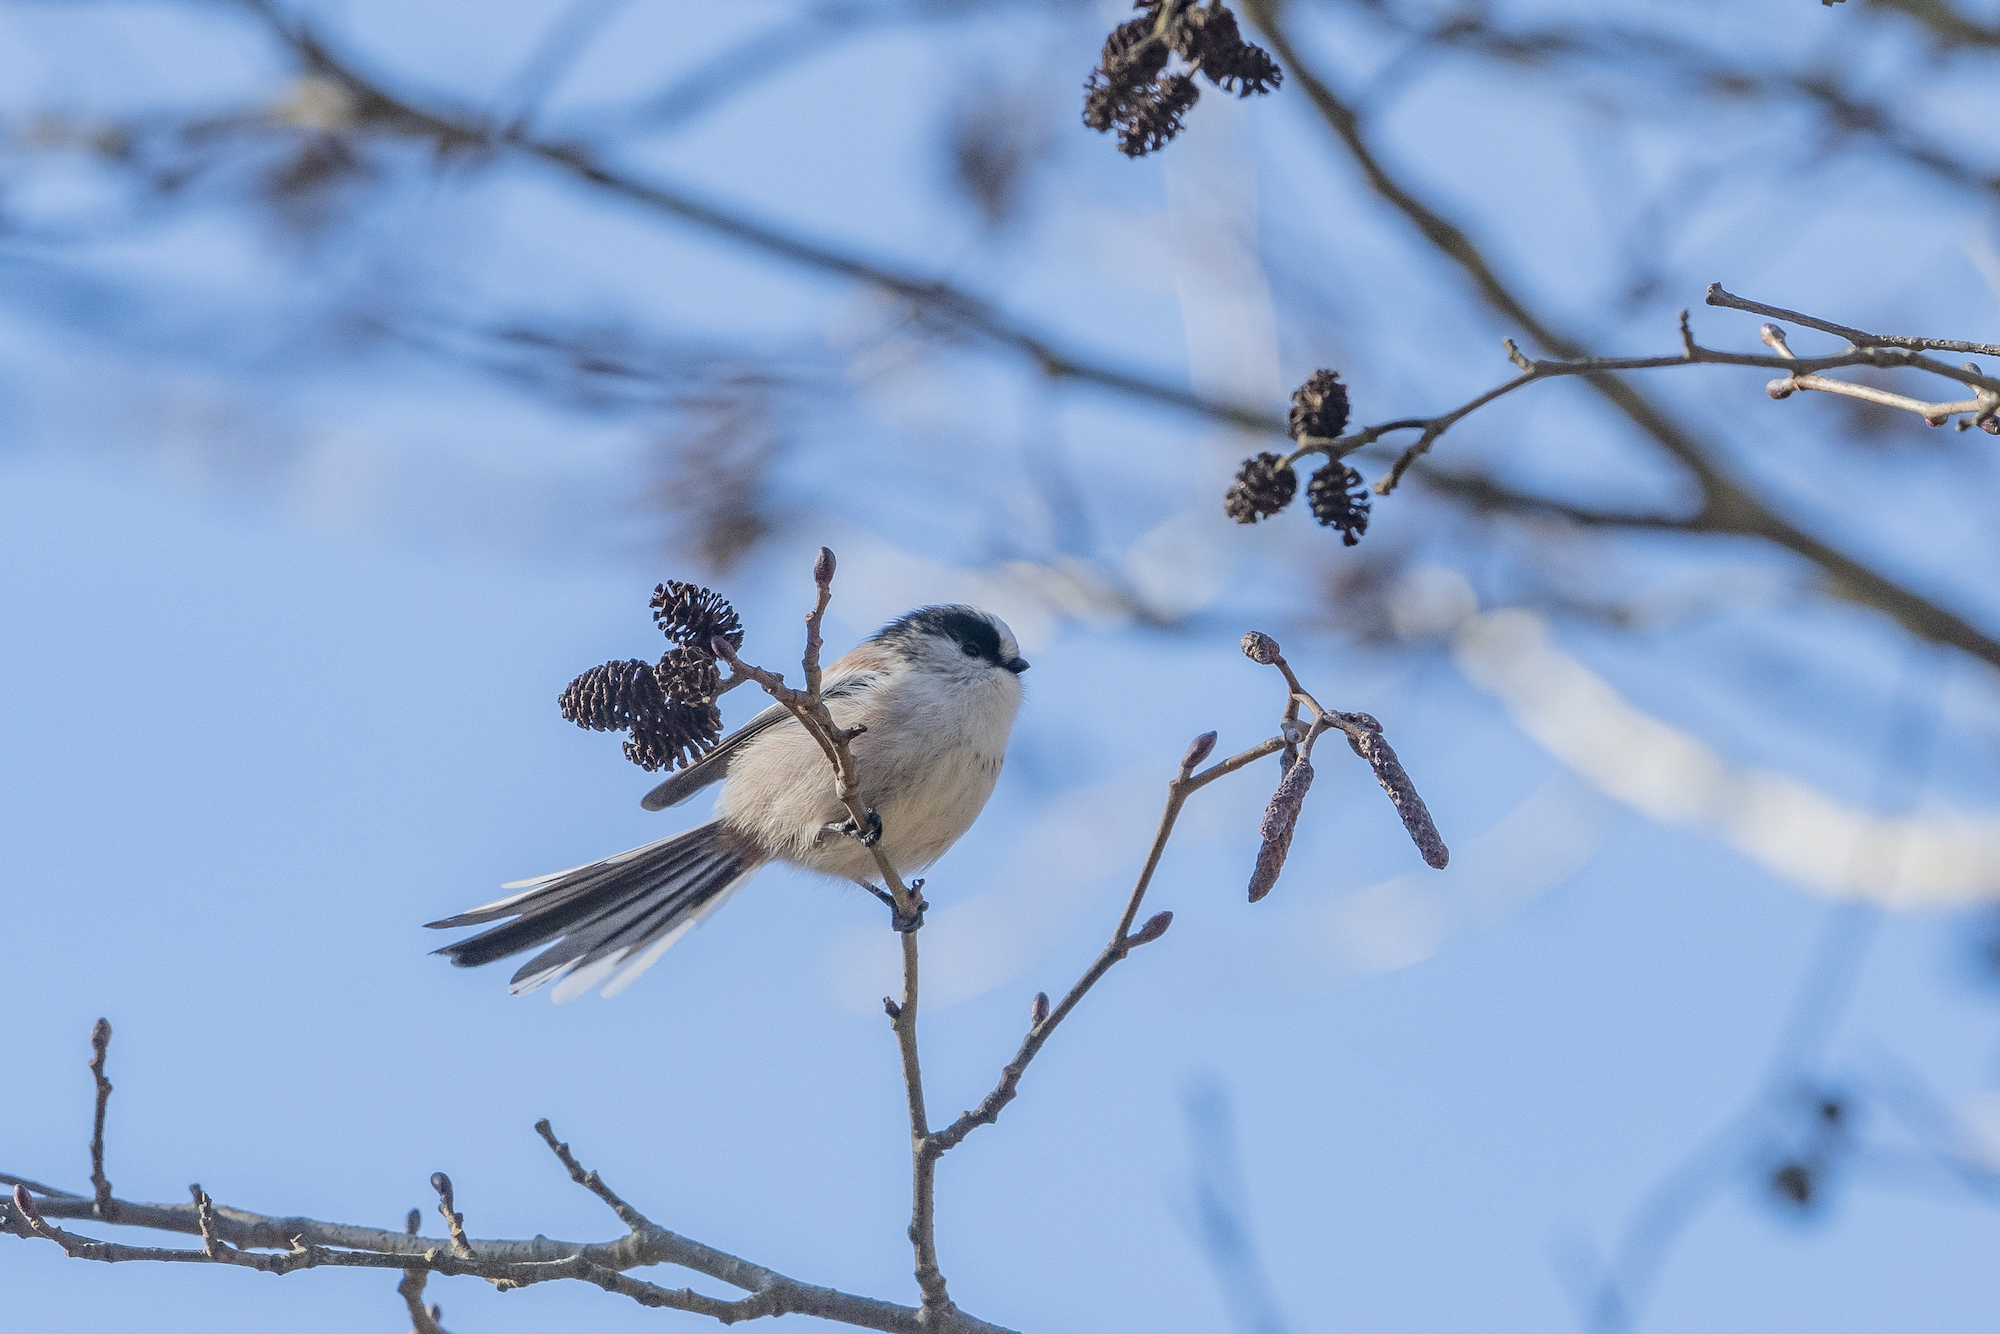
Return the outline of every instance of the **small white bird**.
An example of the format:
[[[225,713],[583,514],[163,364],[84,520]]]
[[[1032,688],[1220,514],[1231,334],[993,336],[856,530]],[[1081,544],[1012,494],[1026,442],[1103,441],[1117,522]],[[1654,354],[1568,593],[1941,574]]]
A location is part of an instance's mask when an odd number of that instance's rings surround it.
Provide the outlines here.
[[[642,803],[649,811],[680,805],[706,786],[726,778],[712,821],[672,837],[594,863],[502,886],[520,892],[428,926],[446,928],[513,920],[436,951],[460,966],[478,966],[537,946],[550,945],[513,975],[509,990],[517,995],[555,983],[554,1001],[567,1001],[601,984],[606,997],[623,990],[682,936],[716,910],[767,862],[782,861],[868,885],[877,872],[873,854],[849,831],[847,812],[835,795],[832,769],[818,744],[783,706],[774,704],[647,795]],[[918,871],[936,861],[973,823],[993,790],[1023,693],[1019,677],[1028,667],[1007,624],[978,608],[958,605],[921,608],[897,620],[826,668],[821,692],[837,726],[867,728],[851,744],[861,804],[880,818],[882,847],[900,873]]]

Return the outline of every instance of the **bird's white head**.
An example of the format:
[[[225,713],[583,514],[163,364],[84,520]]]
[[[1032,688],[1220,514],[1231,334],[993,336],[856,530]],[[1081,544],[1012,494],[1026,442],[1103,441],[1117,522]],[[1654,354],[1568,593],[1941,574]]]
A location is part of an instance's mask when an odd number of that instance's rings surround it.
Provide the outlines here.
[[[922,668],[955,676],[977,676],[991,673],[1017,677],[1030,666],[1020,655],[1016,637],[1005,622],[993,614],[969,605],[945,605],[920,608],[893,622],[876,635],[873,642]]]

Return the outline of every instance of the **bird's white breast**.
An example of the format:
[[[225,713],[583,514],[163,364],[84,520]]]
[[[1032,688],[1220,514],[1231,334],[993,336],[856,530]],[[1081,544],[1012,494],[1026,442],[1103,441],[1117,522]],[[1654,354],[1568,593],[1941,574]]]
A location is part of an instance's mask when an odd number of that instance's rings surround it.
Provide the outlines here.
[[[910,873],[934,862],[969,828],[993,790],[1022,695],[1019,680],[1008,672],[983,670],[948,679],[898,666],[875,687],[828,704],[839,726],[868,728],[852,744],[862,804],[877,811],[883,823],[883,848],[899,871]],[[880,876],[871,853],[852,838],[824,833],[825,826],[847,818],[834,793],[833,772],[816,743],[794,722],[757,737],[734,764],[717,809],[725,819],[753,836],[776,857],[844,878],[866,880]]]

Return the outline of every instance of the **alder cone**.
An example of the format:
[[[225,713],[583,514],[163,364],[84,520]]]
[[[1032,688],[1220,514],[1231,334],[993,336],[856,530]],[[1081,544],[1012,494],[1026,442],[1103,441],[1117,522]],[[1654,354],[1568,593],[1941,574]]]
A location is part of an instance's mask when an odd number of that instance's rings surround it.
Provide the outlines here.
[[[741,648],[744,633],[740,617],[728,601],[707,588],[679,581],[668,581],[657,587],[651,601],[656,624],[669,638],[682,645],[705,646],[714,638],[723,638],[734,648]]]
[[[1339,381],[1338,372],[1330,369],[1318,369],[1294,392],[1288,420],[1288,432],[1295,440],[1310,437],[1332,439],[1339,437],[1349,421],[1350,409],[1346,386]]]
[[[1310,511],[1320,524],[1341,531],[1344,545],[1355,546],[1368,527],[1371,503],[1370,496],[1357,471],[1336,459],[1314,472],[1309,482],[1307,498]]]
[[[1245,460],[1225,498],[1224,507],[1227,516],[1241,524],[1250,524],[1281,511],[1294,500],[1298,487],[1297,473],[1278,454],[1264,452]]]

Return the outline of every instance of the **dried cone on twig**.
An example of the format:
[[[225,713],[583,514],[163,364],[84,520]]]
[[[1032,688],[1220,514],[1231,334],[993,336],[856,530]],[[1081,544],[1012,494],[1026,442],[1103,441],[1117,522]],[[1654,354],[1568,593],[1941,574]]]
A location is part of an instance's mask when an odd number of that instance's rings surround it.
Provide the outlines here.
[[[664,694],[671,699],[693,702],[706,702],[716,699],[720,685],[720,673],[715,658],[707,650],[690,647],[677,647],[666,652],[655,669],[655,675]]]
[[[658,586],[651,600],[655,621],[663,633],[680,645],[706,646],[715,636],[727,639],[732,648],[740,648],[743,641],[743,628],[739,617],[729,602],[707,588],[677,581],[669,581]]]
[[[1182,127],[1182,118],[1198,99],[1197,72],[1214,85],[1243,97],[1269,92],[1282,81],[1282,71],[1268,52],[1244,40],[1234,14],[1220,3],[1179,5],[1163,28],[1160,22],[1164,0],[1137,0],[1140,16],[1115,27],[1105,41],[1099,61],[1085,85],[1084,125],[1100,132],[1118,129],[1120,151],[1137,159],[1171,142]],[[1168,60],[1178,53],[1188,72],[1165,73]]]
[[[649,772],[666,767],[680,767],[706,754],[720,740],[720,711],[713,703],[670,700],[659,717],[635,725],[623,749],[628,759]]]
[[[1343,545],[1354,546],[1367,529],[1370,512],[1370,496],[1357,471],[1338,460],[1331,460],[1312,474],[1307,491],[1308,506],[1315,519],[1323,526],[1334,528],[1341,532]]]
[[[1240,524],[1250,524],[1281,511],[1294,500],[1298,487],[1297,473],[1278,454],[1262,452],[1244,462],[1225,498],[1225,514]]]
[[[604,731],[623,730],[663,714],[666,700],[652,665],[635,659],[608,663],[593,668],[574,679],[558,699],[563,717],[583,728]]]
[[[714,702],[722,686],[713,646],[740,647],[744,635],[740,618],[726,599],[706,588],[673,580],[658,586],[651,601],[656,624],[677,646],[664,653],[657,666],[634,660],[606,663],[574,679],[558,700],[564,717],[588,729],[629,731],[624,751],[628,759],[648,771],[685,765],[711,750],[720,739],[720,713]]]
[[[1293,393],[1287,431],[1295,441],[1310,438],[1331,440],[1341,436],[1349,419],[1350,410],[1346,386],[1339,381],[1338,373],[1330,369],[1318,369]]]

